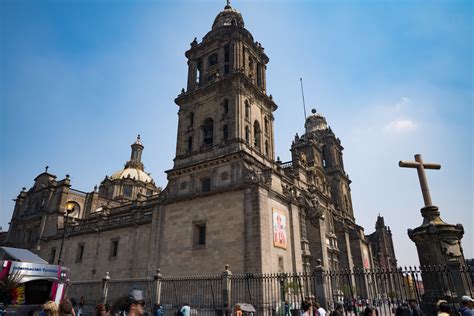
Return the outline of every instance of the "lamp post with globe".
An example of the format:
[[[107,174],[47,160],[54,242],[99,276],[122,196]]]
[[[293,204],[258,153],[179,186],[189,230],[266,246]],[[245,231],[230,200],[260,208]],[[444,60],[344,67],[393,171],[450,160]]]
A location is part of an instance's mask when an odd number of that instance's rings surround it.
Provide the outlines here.
[[[59,254],[58,259],[58,265],[61,265],[62,259],[62,253],[64,242],[66,236],[67,226],[69,215],[70,214],[75,211],[75,203],[73,202],[67,202],[66,205],[66,210],[63,215],[64,217],[64,223],[63,234],[61,242]]]

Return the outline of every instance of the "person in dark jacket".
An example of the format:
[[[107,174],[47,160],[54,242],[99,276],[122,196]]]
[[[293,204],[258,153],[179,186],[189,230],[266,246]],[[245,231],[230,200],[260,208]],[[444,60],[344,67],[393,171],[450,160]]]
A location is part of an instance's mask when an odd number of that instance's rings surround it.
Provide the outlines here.
[[[342,316],[344,315],[343,304],[342,302],[336,302],[335,305],[335,309],[331,314],[331,316]]]
[[[411,315],[414,316],[424,316],[424,314],[423,312],[418,305],[416,300],[414,299],[412,299],[408,300],[411,311]]]
[[[404,303],[398,306],[395,312],[395,316],[412,316],[411,311],[408,305]]]

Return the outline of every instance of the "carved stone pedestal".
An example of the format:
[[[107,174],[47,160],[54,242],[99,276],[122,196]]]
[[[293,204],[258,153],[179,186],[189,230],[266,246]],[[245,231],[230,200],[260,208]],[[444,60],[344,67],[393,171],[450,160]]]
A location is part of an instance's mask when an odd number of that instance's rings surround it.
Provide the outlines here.
[[[421,213],[424,219],[422,225],[414,229],[409,229],[408,234],[410,238],[416,245],[422,271],[423,285],[425,293],[423,296],[424,308],[428,313],[432,312],[436,303],[440,299],[444,299],[456,304],[460,302],[461,296],[468,295],[472,289],[472,285],[470,279],[464,271],[465,261],[461,245],[461,241],[464,231],[462,224],[453,225],[445,223],[440,217],[440,213],[437,206],[427,206],[421,209]]]

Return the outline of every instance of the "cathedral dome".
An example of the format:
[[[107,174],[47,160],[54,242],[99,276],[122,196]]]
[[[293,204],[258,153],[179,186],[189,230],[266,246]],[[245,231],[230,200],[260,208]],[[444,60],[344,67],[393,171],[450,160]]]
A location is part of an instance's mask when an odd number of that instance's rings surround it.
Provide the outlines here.
[[[213,29],[220,27],[229,26],[234,25],[244,27],[244,22],[242,16],[238,11],[231,7],[229,3],[225,6],[224,10],[219,13],[216,17],[212,26],[212,30]]]
[[[110,178],[111,180],[126,179],[128,178],[144,182],[153,182],[153,180],[150,175],[143,171],[137,168],[125,168],[125,169],[115,172]]]
[[[320,130],[324,130],[328,128],[326,120],[324,116],[320,113],[319,113],[314,109],[312,109],[312,115],[308,117],[307,118],[305,124],[306,133],[310,133],[311,132]]]

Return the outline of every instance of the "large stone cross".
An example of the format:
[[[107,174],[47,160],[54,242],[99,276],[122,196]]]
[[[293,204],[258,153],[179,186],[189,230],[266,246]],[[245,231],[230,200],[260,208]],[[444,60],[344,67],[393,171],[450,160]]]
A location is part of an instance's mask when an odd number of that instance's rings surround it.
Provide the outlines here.
[[[425,173],[425,169],[433,169],[438,170],[441,168],[441,164],[427,163],[423,163],[422,159],[421,154],[417,154],[413,157],[415,157],[415,162],[399,161],[399,167],[416,168],[417,170],[420,184],[425,205],[425,206],[432,206],[432,202]]]

